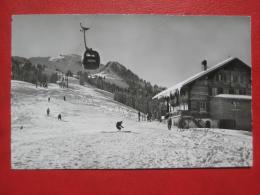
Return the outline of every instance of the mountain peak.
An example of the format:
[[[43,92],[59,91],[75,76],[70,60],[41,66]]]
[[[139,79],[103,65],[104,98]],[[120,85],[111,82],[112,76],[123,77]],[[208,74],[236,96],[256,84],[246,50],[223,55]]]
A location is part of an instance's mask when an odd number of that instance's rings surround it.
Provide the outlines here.
[[[117,70],[122,71],[127,70],[125,66],[124,66],[118,62],[114,61],[109,61],[106,65],[107,68],[110,68],[116,71],[119,71]]]

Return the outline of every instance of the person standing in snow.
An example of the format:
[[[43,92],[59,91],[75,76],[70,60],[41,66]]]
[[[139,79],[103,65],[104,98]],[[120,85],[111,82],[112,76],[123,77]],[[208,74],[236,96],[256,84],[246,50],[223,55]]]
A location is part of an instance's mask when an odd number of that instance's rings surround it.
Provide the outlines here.
[[[151,122],[152,118],[152,114],[149,112],[147,115],[147,121]]]
[[[66,97],[64,95],[64,101],[66,101]]]
[[[171,130],[172,125],[172,121],[171,117],[168,117],[167,123],[168,127],[168,130]]]
[[[122,126],[123,121],[120,121],[116,123],[116,127],[120,132],[121,128],[125,128]]]
[[[140,123],[140,119],[141,115],[140,111],[138,111],[138,120]]]
[[[50,109],[48,108],[47,108],[47,115],[48,117],[50,113]]]
[[[58,120],[62,120],[61,115],[60,113],[58,116]]]
[[[48,102],[50,102],[50,97],[48,97]]]

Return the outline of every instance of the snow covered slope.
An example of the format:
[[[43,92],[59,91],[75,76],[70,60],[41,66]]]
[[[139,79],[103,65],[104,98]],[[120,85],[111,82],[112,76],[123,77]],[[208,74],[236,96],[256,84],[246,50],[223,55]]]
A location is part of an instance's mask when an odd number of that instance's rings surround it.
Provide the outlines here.
[[[252,166],[252,137],[249,132],[212,129],[192,129],[181,131],[174,129],[170,131],[166,130],[166,124],[157,122],[137,122],[137,112],[133,109],[114,101],[111,93],[95,89],[90,86],[80,86],[77,79],[70,79],[70,89],[62,89],[54,84],[50,84],[49,88],[36,88],[32,84],[19,81],[12,81],[11,120],[11,167],[16,169],[89,169],[118,168],[122,169],[129,168],[163,168],[186,167],[217,167]],[[124,131],[118,132],[115,127],[115,122],[123,119]],[[62,116],[62,121],[58,121],[57,116],[60,112]],[[46,108],[50,108],[50,117],[46,115]],[[62,99],[66,95],[66,102]],[[49,103],[48,97],[52,97]]]

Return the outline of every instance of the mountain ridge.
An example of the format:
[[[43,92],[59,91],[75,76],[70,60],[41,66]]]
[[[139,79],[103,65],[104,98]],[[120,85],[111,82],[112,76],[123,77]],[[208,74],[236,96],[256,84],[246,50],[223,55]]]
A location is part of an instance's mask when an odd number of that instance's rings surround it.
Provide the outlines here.
[[[164,111],[157,112],[160,105],[159,101],[152,100],[153,96],[165,89],[165,88],[154,85],[147,81],[142,79],[137,75],[120,63],[114,61],[110,61],[105,65],[101,65],[98,70],[88,71],[82,70],[80,59],[80,55],[60,55],[56,57],[37,57],[26,59],[27,58],[12,57],[12,79],[17,80],[26,81],[37,85],[38,81],[42,87],[43,86],[47,87],[48,83],[56,83],[62,79],[58,76],[57,71],[61,71],[66,74],[77,78],[80,85],[89,84],[99,89],[107,91],[113,94],[114,100],[140,111],[144,113],[149,113],[150,118],[153,112],[154,118],[160,118]],[[61,86],[65,87],[66,83]],[[66,86],[70,86],[68,82]]]
[[[77,54],[61,54],[53,57],[48,56],[44,57],[43,56],[33,57],[28,58],[17,56],[12,56],[12,60],[16,60],[17,63],[22,64],[26,62],[31,62],[32,65],[36,66],[39,64],[44,65],[45,69],[44,72],[49,75],[56,72],[56,71],[60,71],[65,73],[69,71],[76,75],[80,72],[87,72],[91,76],[106,78],[106,82],[117,85],[119,87],[124,88],[128,88],[130,83],[136,82],[144,87],[144,80],[140,78],[137,74],[134,73],[129,69],[120,63],[116,61],[108,61],[105,65],[101,64],[97,70],[83,70],[81,63],[81,56]]]

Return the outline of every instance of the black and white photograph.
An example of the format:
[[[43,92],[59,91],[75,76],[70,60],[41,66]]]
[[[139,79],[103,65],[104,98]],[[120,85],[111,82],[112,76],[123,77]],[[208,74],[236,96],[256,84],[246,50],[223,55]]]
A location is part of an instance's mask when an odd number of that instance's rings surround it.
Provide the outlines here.
[[[251,40],[251,18],[247,16],[192,16],[120,14],[66,15],[35,14],[35,15],[12,15],[11,48],[11,169],[158,169],[181,168],[216,168],[249,167],[253,166],[252,119]]]

